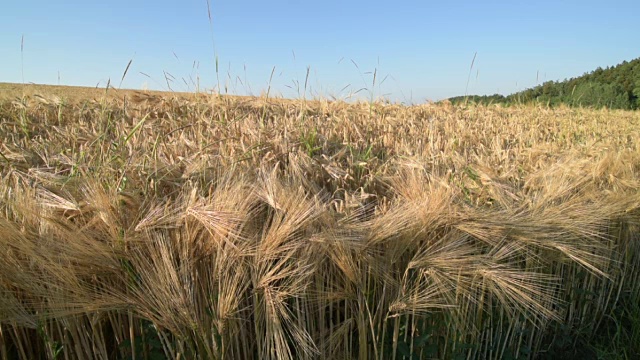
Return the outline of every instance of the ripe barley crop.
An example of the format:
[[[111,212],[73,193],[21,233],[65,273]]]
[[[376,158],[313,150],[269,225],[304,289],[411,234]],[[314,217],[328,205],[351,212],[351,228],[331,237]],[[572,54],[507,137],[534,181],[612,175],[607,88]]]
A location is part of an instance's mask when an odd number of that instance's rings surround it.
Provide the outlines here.
[[[292,359],[534,358],[560,350],[576,353],[602,329],[612,311],[640,301],[640,115],[631,112],[560,108],[374,104],[208,96],[135,96],[123,92],[117,97],[50,101],[51,96],[30,96],[0,102],[0,358],[117,359],[123,358]],[[563,333],[574,342],[565,349],[558,345]]]

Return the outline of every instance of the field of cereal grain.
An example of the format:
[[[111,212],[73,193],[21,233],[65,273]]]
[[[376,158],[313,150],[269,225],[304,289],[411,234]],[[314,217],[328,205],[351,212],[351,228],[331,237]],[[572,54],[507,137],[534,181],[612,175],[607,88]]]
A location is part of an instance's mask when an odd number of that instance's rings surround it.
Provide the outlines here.
[[[142,92],[1,84],[0,107],[0,357],[4,359],[176,359],[415,359],[598,358],[597,344],[606,343],[628,359],[638,355],[640,340],[640,114],[636,112],[522,106],[510,107],[437,104],[405,105]]]

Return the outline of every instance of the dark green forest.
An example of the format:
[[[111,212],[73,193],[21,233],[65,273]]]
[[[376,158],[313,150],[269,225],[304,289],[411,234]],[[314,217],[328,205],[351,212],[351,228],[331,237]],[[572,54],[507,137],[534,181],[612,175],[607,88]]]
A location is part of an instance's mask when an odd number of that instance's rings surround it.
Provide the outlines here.
[[[563,104],[570,106],[580,106],[585,107],[635,110],[640,109],[640,58],[630,61],[625,61],[618,65],[604,69],[600,68],[581,76],[562,81],[548,81],[538,86],[506,96],[497,94],[481,96],[477,95],[452,97],[447,99],[453,103],[462,103],[467,102],[485,104],[520,104],[537,103],[552,106]]]

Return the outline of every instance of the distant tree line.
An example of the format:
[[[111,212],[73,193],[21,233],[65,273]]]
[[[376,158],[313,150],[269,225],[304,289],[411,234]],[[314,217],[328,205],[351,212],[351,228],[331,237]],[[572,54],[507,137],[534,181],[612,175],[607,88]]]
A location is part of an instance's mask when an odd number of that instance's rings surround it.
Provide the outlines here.
[[[539,103],[554,106],[562,104],[573,106],[635,110],[640,108],[640,58],[629,62],[625,61],[617,66],[597,69],[578,77],[562,81],[548,81],[539,86],[506,96],[497,94],[484,96],[475,95],[454,97],[447,100],[453,103],[461,103],[465,102],[485,104],[508,104]]]

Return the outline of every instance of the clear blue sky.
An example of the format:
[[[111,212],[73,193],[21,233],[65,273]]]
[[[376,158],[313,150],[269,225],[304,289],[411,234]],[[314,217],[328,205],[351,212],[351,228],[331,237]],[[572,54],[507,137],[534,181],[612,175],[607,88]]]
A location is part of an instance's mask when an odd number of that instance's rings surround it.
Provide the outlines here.
[[[23,82],[28,82],[71,85],[105,86],[108,78],[116,87],[129,60],[134,60],[121,87],[166,89],[165,71],[175,78],[171,86],[174,90],[195,90],[189,76],[195,81],[199,76],[201,88],[211,88],[217,84],[214,53],[218,55],[220,84],[230,92],[259,94],[266,89],[274,66],[271,93],[297,97],[296,80],[303,91],[307,66],[310,70],[307,97],[317,93],[342,97],[363,87],[372,88],[372,70],[377,69],[377,85],[373,91],[374,96],[385,95],[393,100],[418,102],[464,94],[472,58],[477,53],[468,88],[470,94],[507,94],[533,86],[546,80],[559,80],[640,57],[640,1],[518,1],[375,1],[305,1],[301,0],[241,1],[211,1],[212,30],[207,15],[207,0],[165,1],[118,0],[102,1],[82,1],[4,0],[0,17],[0,82]],[[21,38],[24,34],[24,51],[21,55]]]

